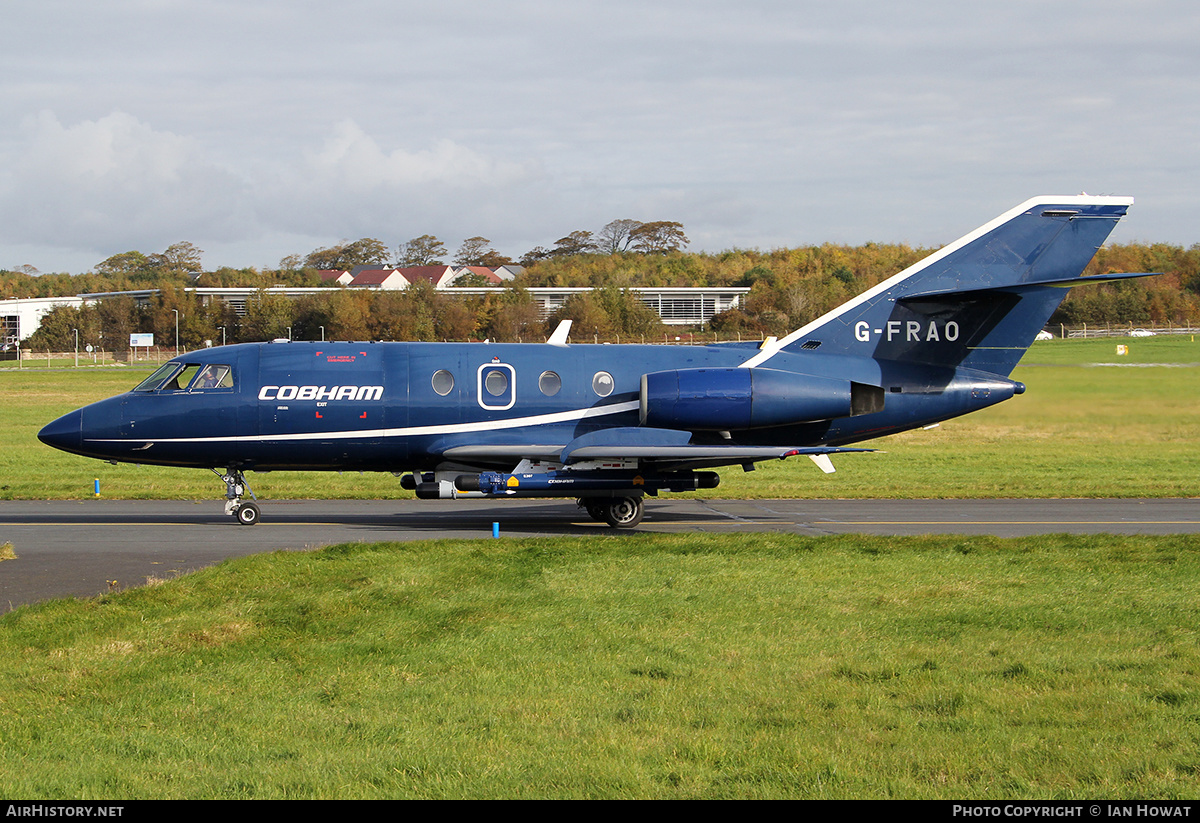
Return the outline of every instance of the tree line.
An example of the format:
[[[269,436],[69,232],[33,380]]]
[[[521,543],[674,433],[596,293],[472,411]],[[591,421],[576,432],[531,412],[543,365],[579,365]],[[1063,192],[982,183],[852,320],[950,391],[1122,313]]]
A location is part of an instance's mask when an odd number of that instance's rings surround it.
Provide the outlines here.
[[[331,289],[294,298],[263,290],[248,297],[242,316],[229,304],[218,298],[207,299],[179,287],[166,287],[141,303],[127,296],[104,299],[90,305],[56,307],[45,315],[38,330],[22,344],[27,350],[72,351],[77,340],[82,351],[88,344],[104,351],[127,351],[131,333],[152,333],[156,346],[173,348],[177,337],[180,348],[190,350],[214,345],[282,339],[305,340],[362,340],[543,342],[560,320],[573,319],[576,340],[623,338],[653,340],[664,332],[659,316],[632,293],[621,289],[605,289],[570,296],[564,305],[545,320],[535,299],[519,285],[486,296],[456,295],[419,282],[402,291]]]
[[[689,243],[682,224],[674,221],[643,222],[631,219],[618,219],[607,224],[598,232],[576,230],[554,242],[551,248],[535,247],[516,261],[495,250],[488,238],[477,236],[466,239],[452,258],[454,265],[496,268],[515,264],[529,266],[546,259],[590,253],[609,254],[628,252],[650,255],[683,251]],[[400,268],[437,265],[444,265],[449,253],[445,244],[435,236],[426,234],[399,245],[394,254],[386,243],[376,238],[363,238],[317,249],[303,257],[292,255],[281,260],[281,269],[350,270],[357,266],[396,267]]]
[[[656,315],[626,290],[636,286],[749,286],[743,307],[715,316],[709,329],[728,335],[782,335],[804,324],[937,250],[899,244],[823,245],[766,251],[734,249],[717,253],[687,252],[678,247],[651,253],[633,233],[636,221],[615,221],[599,233],[573,232],[529,265],[503,294],[473,299],[417,286],[403,292],[378,293],[332,288],[329,294],[293,300],[265,293],[268,287],[320,285],[315,269],[260,271],[252,269],[200,271],[199,250],[182,243],[154,256],[131,252],[109,258],[86,275],[33,275],[27,272],[0,272],[0,295],[9,297],[69,295],[141,288],[162,288],[162,292],[141,308],[128,298],[108,299],[73,316],[61,309],[45,321],[36,348],[71,349],[76,328],[84,335],[104,335],[105,349],[119,348],[132,331],[154,332],[157,340],[174,342],[174,310],[179,311],[181,343],[191,349],[206,340],[230,342],[288,337],[317,340],[322,331],[328,339],[497,340],[543,340],[548,324],[573,318],[578,339],[654,338],[663,332]],[[1178,245],[1134,243],[1101,248],[1084,274],[1153,271],[1163,276],[1073,289],[1050,322],[1070,325],[1200,323],[1200,244],[1185,248]],[[219,301],[203,306],[184,285],[253,287],[265,290],[248,302],[244,318]],[[526,289],[537,286],[586,286],[600,291],[572,297],[554,317],[543,323]],[[426,235],[402,245],[424,266],[438,259],[436,238]]]

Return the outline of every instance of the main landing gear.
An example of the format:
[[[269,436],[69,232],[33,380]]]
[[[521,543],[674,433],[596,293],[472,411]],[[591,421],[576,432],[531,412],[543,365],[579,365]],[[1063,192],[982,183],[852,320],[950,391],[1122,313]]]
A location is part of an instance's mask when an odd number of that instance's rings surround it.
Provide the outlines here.
[[[225,514],[234,516],[240,525],[254,525],[259,521],[260,511],[256,502],[244,501],[241,496],[247,492],[253,500],[257,500],[246,482],[244,475],[240,470],[231,468],[222,476],[216,469],[212,469],[226,485],[226,493]]]
[[[607,522],[612,528],[634,528],[643,520],[644,511],[643,499],[639,497],[616,497],[608,498],[592,497],[579,499],[578,504],[586,510],[592,519],[602,522]]]

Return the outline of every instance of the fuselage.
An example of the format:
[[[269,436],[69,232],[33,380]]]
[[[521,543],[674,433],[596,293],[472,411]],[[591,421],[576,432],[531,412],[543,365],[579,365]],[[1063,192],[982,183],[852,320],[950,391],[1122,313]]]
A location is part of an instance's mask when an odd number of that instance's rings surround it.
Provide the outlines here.
[[[50,423],[38,436],[52,446],[83,455],[118,462],[211,468],[331,470],[428,471],[443,463],[446,451],[461,446],[511,447],[514,455],[527,445],[562,446],[591,431],[642,426],[643,374],[676,370],[715,370],[730,375],[757,352],[754,343],[697,346],[304,342],[278,342],[220,347],[180,355],[135,390],[85,407]],[[843,445],[922,426],[989,406],[1023,389],[1008,378],[961,368],[800,351],[776,353],[767,365],[774,371],[794,374],[801,394],[807,377],[853,382],[881,392],[875,411],[791,424],[735,429],[717,419],[696,425],[691,442],[719,445],[806,446]]]

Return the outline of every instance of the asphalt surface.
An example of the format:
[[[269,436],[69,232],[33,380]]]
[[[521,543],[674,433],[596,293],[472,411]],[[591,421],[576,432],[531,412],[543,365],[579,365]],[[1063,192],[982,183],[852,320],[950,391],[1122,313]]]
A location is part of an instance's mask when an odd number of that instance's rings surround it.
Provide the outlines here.
[[[592,520],[570,500],[497,500],[262,501],[262,522],[247,528],[223,514],[223,500],[198,501],[0,501],[0,544],[12,542],[17,558],[0,562],[0,613],[28,603],[64,596],[84,597],[144,584],[149,577],[167,578],[231,558],[277,549],[306,550],[341,542],[399,541],[432,538],[492,538],[493,523],[498,523],[501,537],[604,534],[612,530]],[[1055,533],[1200,534],[1200,499],[955,500],[704,500],[680,498],[648,501],[641,531],[678,533],[764,531],[814,535],[852,533],[904,535],[929,534],[987,534],[1006,537]]]

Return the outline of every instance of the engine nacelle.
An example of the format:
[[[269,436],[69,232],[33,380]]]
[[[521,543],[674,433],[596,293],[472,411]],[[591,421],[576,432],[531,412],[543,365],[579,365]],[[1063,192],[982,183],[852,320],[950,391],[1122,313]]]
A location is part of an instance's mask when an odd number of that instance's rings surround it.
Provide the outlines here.
[[[834,419],[882,410],[884,393],[881,388],[838,379],[763,368],[699,368],[649,373],[641,376],[640,421],[642,425],[672,429],[699,430],[740,430]]]

